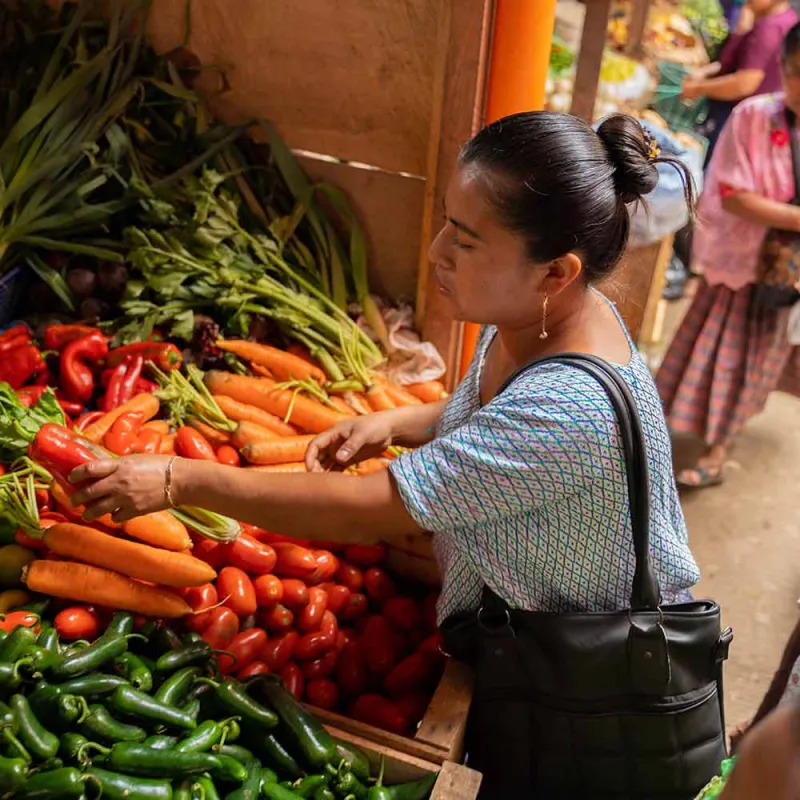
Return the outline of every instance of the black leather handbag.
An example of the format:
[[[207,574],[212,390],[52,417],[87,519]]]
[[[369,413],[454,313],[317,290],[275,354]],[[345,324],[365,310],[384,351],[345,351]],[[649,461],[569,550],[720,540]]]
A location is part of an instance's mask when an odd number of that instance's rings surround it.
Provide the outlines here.
[[[476,684],[467,730],[468,764],[485,774],[481,798],[526,798],[550,800],[691,800],[718,771],[726,752],[721,670],[732,638],[731,628],[721,632],[719,606],[710,600],[664,606],[650,560],[648,470],[643,433],[635,402],[623,379],[610,364],[592,356],[567,354],[541,359],[517,372],[502,388],[533,366],[548,362],[565,363],[584,370],[602,384],[618,416],[626,465],[636,562],[629,611],[551,613],[514,610],[486,586],[481,610],[460,613],[447,619],[441,627],[449,653],[474,665]]]

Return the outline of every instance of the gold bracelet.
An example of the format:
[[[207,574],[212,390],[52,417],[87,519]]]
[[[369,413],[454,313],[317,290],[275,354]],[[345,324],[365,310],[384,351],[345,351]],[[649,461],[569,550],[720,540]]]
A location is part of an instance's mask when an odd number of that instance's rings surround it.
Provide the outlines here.
[[[165,472],[164,493],[168,503],[171,508],[176,508],[176,503],[175,503],[172,495],[173,469],[175,463],[178,457],[174,456],[170,459]]]

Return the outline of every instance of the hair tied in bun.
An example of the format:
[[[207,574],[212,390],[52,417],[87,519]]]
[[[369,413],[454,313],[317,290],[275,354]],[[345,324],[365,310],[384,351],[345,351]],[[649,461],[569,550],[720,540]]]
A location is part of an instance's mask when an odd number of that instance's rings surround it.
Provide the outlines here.
[[[645,144],[647,148],[649,161],[654,161],[660,157],[661,151],[656,138],[648,131],[644,129]]]

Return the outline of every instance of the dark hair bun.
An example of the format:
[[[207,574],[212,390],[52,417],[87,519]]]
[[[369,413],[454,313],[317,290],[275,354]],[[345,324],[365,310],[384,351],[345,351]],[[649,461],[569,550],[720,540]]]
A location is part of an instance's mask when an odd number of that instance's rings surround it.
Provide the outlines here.
[[[597,133],[604,144],[615,169],[614,182],[617,195],[627,204],[639,200],[655,188],[658,181],[658,174],[656,166],[651,156],[648,139],[640,123],[632,117],[620,113],[609,117],[600,124]]]

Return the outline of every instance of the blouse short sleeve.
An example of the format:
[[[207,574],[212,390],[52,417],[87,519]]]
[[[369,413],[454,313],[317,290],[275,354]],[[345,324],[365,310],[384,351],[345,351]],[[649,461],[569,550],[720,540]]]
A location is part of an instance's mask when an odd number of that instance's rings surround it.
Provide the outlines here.
[[[597,457],[616,437],[616,426],[611,407],[598,383],[582,380],[577,370],[564,365],[555,364],[538,366],[473,415],[467,423],[393,462],[391,470],[407,510],[421,527],[434,533],[487,524],[547,505],[567,502],[569,497],[593,484],[601,466]]]

